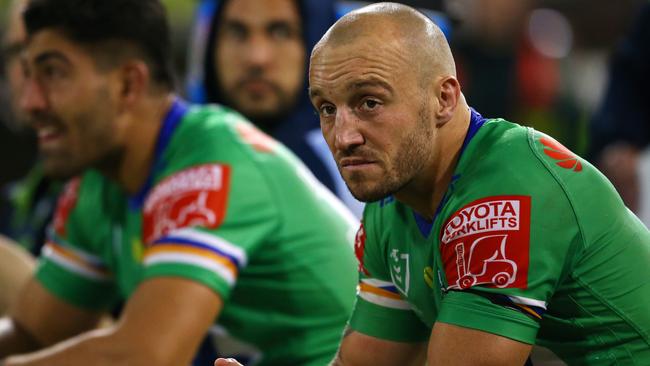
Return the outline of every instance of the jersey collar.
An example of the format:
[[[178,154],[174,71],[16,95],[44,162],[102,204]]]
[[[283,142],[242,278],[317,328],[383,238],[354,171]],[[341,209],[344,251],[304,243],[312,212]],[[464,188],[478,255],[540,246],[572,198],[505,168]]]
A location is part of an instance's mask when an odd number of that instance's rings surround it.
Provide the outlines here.
[[[174,132],[189,109],[188,103],[176,96],[173,102],[162,122],[154,152],[153,163],[146,181],[140,191],[128,198],[129,208],[136,210],[142,207],[145,198],[152,186],[154,174],[163,168],[164,163],[162,159],[162,156],[169,143]]]
[[[453,190],[453,186],[460,177],[460,174],[455,174],[452,178],[447,189],[447,192],[437,207],[433,220],[431,222],[413,210],[411,210],[419,230],[424,237],[428,238],[433,227],[434,222],[442,208],[449,198],[449,193]],[[459,161],[467,146],[481,127],[485,123],[486,119],[480,115],[477,111],[470,107],[470,121],[468,130],[461,148],[458,161]]]

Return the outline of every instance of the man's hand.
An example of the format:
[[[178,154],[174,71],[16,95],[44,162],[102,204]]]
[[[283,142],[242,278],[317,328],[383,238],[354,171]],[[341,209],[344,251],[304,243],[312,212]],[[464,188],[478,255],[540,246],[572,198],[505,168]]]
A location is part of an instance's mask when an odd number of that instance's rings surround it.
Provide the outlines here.
[[[225,358],[219,358],[215,361],[214,366],[243,366],[242,364],[238,363],[235,359],[231,358],[223,359]]]

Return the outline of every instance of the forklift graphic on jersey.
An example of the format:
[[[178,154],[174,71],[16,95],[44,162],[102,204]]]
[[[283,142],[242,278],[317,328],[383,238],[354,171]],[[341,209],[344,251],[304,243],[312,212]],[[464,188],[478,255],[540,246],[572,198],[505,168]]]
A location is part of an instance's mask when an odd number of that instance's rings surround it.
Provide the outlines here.
[[[182,227],[205,226],[210,227],[217,223],[217,218],[216,214],[207,204],[209,192],[203,191],[197,194],[194,191],[181,197],[174,202],[166,203],[161,210],[157,212],[154,233],[155,237],[161,236],[177,228]],[[176,203],[181,200],[185,200],[177,213],[173,214]]]
[[[466,257],[465,248],[463,241],[455,245],[456,259],[456,265],[458,273],[458,279],[456,285],[461,289],[466,289],[478,284],[490,283],[499,288],[503,288],[516,281],[517,271],[517,264],[506,257],[506,246],[508,235],[492,235],[481,237],[475,240],[469,248],[469,256]],[[468,258],[467,262],[464,258]]]

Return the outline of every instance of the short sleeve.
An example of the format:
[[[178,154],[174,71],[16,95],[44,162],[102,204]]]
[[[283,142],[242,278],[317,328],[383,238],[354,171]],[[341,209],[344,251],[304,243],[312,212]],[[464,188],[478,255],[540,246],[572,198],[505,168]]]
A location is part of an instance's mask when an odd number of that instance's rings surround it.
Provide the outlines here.
[[[423,342],[428,339],[430,331],[413,311],[410,305],[401,295],[393,283],[387,270],[385,262],[381,258],[381,247],[373,232],[374,224],[368,213],[371,208],[369,203],[366,207],[364,218],[357,233],[355,240],[355,251],[359,264],[359,281],[357,299],[350,321],[350,327],[356,331],[374,337],[399,342]]]
[[[440,252],[447,283],[446,294],[443,299],[438,321],[481,330],[531,344],[535,342],[540,321],[555,290],[565,272],[565,266],[571,255],[575,234],[570,228],[572,211],[561,198],[550,199],[541,193],[537,195],[506,195],[485,197],[468,203],[448,217],[443,226],[440,242]]]
[[[92,239],[86,238],[82,235],[81,225],[83,224],[84,208],[79,205],[80,197],[87,187],[82,187],[82,178],[77,178],[67,184],[58,200],[52,223],[47,231],[47,241],[43,247],[36,272],[36,278],[45,288],[56,296],[69,303],[79,307],[91,310],[103,310],[109,308],[117,299],[112,273],[105,258],[90,246]]]
[[[179,170],[160,181],[146,198],[143,208],[143,235],[146,248],[143,259],[144,269],[144,279],[163,276],[173,276],[187,278],[206,285],[220,295],[224,300],[228,298],[240,272],[247,266],[250,257],[257,247],[271,236],[277,222],[276,207],[264,178],[254,164],[243,162],[233,165],[222,163],[207,163]]]

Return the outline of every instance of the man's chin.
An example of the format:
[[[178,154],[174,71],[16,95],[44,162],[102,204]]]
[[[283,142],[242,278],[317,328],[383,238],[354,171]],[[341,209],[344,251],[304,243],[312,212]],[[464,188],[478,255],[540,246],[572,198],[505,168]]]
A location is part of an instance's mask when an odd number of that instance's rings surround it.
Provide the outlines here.
[[[67,162],[56,161],[52,159],[44,158],[43,161],[43,170],[44,174],[50,178],[58,180],[66,180],[72,178],[81,174],[85,169],[81,167],[71,164]]]
[[[248,103],[244,103],[234,107],[239,111],[246,116],[251,119],[260,119],[264,120],[277,118],[284,113],[283,112],[278,104],[278,103],[263,100],[258,103],[252,102]]]
[[[378,201],[388,196],[393,193],[387,191],[381,187],[370,187],[367,185],[356,184],[354,185],[347,184],[348,188],[353,196],[353,197],[362,202],[373,202]]]

